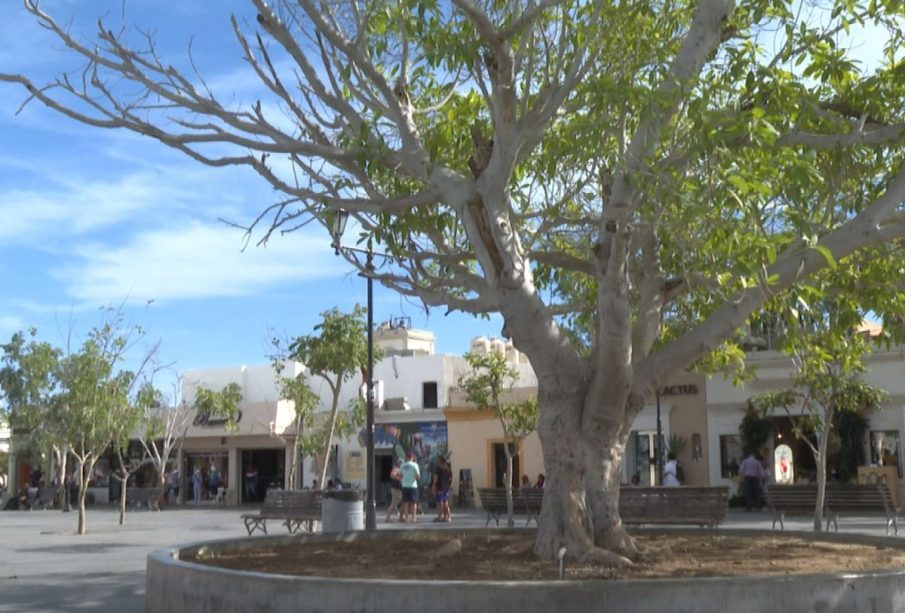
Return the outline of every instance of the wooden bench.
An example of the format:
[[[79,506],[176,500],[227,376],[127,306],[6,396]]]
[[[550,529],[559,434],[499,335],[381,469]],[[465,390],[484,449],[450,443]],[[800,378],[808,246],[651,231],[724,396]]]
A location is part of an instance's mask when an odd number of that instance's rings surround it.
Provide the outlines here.
[[[827,485],[825,502],[827,529],[832,521],[838,533],[838,517],[840,513],[882,513],[886,521],[886,534],[889,535],[890,525],[894,530],[894,534],[897,535],[897,511],[891,494],[885,483],[861,484],[840,484],[835,483]]]
[[[817,490],[816,484],[810,483],[806,484],[794,484],[788,485],[768,484],[765,490],[765,500],[773,515],[772,530],[779,521],[782,530],[784,530],[784,521],[786,513],[797,515],[813,515],[816,506]]]
[[[887,535],[891,526],[897,535],[897,512],[891,494],[884,483],[860,484],[827,483],[824,504],[824,511],[827,531],[832,522],[837,532],[839,513],[882,513],[886,521]],[[783,531],[785,514],[811,515],[815,512],[817,497],[817,483],[782,485],[771,484],[766,487],[766,501],[773,513],[773,530],[778,520]]]
[[[543,496],[543,489],[527,488],[523,489],[513,489],[512,493],[513,499],[513,514],[527,515],[526,526],[533,518],[537,524],[537,518],[540,512]],[[506,493],[506,488],[478,488],[481,505],[487,513],[487,518],[485,522],[485,528],[493,518],[498,526],[500,516],[506,517],[508,512]]]
[[[619,513],[624,524],[696,524],[702,527],[716,527],[725,521],[728,513],[729,488],[725,486],[682,486],[678,487],[621,487],[620,492]]]
[[[321,520],[322,512],[322,490],[291,490],[269,489],[258,513],[245,514],[241,515],[249,535],[259,529],[267,535],[266,521],[270,519],[279,520],[285,525],[290,533],[294,533],[304,528],[310,532],[313,528],[313,522]]]
[[[128,487],[126,491],[126,501],[127,505],[136,508],[142,506],[146,506],[149,511],[153,509],[160,511],[159,502],[161,495],[161,488],[157,487],[148,488],[142,487]]]

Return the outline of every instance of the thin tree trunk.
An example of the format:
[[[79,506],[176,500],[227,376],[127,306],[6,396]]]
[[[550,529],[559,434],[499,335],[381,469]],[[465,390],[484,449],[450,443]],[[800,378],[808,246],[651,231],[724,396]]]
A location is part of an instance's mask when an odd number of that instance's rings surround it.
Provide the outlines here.
[[[77,534],[82,535],[86,534],[86,503],[87,487],[90,468],[88,461],[79,458],[79,484],[78,507],[78,521]]]
[[[126,496],[127,490],[128,475],[125,475],[125,477],[121,479],[121,490],[119,500],[119,525],[125,525],[125,518],[127,498]]]
[[[67,468],[68,452],[67,446],[63,446],[60,450],[60,457],[59,461],[62,478],[60,485],[60,489],[62,498],[60,504],[61,512],[70,512],[70,482],[68,478]]]
[[[820,438],[815,454],[815,462],[817,470],[817,497],[814,515],[814,530],[819,532],[823,530],[824,510],[826,487],[827,482],[826,453],[829,437],[825,427],[819,434]]]
[[[507,505],[507,527],[514,527],[514,512],[513,489],[512,483],[513,479],[512,473],[513,471],[513,460],[508,437],[504,444],[507,468],[505,478],[505,482]]]
[[[333,404],[329,418],[327,432],[324,445],[323,452],[324,461],[320,472],[319,489],[325,490],[326,475],[329,463],[331,450],[335,429],[339,407],[338,393],[334,393]]]
[[[299,460],[299,452],[293,441],[292,448],[292,458],[289,476],[289,486],[293,489],[298,489],[297,476]]]
[[[160,492],[158,503],[158,508],[162,509],[167,506],[168,500],[166,485],[166,478],[165,471],[161,467],[159,463],[157,466],[158,477],[157,481]]]

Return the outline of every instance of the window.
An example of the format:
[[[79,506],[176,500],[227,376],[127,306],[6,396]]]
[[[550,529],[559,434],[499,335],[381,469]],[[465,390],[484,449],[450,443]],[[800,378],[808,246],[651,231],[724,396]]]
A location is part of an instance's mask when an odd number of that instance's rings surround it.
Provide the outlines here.
[[[733,478],[738,476],[739,468],[739,464],[742,458],[742,451],[741,436],[732,434],[734,435],[720,435],[720,456],[721,478]]]
[[[434,409],[438,408],[438,389],[437,382],[423,382],[423,408],[428,409]]]
[[[900,478],[902,475],[902,470],[899,461],[899,431],[870,431],[870,445],[871,463],[878,466],[897,466]]]

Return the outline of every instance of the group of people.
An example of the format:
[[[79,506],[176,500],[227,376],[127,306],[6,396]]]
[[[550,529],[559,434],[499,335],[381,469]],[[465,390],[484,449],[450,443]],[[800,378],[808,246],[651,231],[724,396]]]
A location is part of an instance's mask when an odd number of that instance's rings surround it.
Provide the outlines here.
[[[217,496],[220,488],[225,486],[225,482],[218,469],[215,462],[211,459],[207,474],[205,475],[202,469],[201,465],[196,465],[192,473],[190,481],[192,490],[194,506],[199,506],[202,500],[202,495],[206,490],[208,497],[213,498]]]
[[[538,474],[537,479],[533,485],[532,484],[527,474],[523,474],[521,480],[520,489],[544,489],[545,483],[545,474]]]
[[[419,499],[419,484],[421,477],[421,471],[413,453],[408,452],[402,465],[393,467],[390,476],[390,485],[391,499],[384,519],[389,522],[394,514],[398,513],[400,522],[417,523]],[[436,522],[451,522],[452,518],[449,503],[450,492],[452,484],[452,470],[446,455],[440,455],[437,460],[436,468],[432,476],[431,485],[431,493],[437,506],[438,514],[434,520]]]

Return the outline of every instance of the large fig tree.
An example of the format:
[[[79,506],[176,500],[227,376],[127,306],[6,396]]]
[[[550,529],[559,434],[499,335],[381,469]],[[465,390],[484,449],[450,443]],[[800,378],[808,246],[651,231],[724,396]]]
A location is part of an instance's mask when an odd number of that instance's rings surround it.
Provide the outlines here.
[[[249,100],[228,89],[214,91],[192,62],[153,52],[145,32],[102,22],[90,42],[28,0],[24,7],[63,42],[83,70],[44,84],[21,74],[0,74],[0,81],[23,85],[29,97],[84,124],[135,131],[183,152],[204,165],[250,167],[279,194],[272,206],[248,213],[247,226],[262,241],[315,220],[328,228],[337,210],[347,210],[379,254],[374,279],[427,305],[475,314],[500,313],[505,333],[530,360],[539,382],[540,432],[548,481],[535,551],[551,559],[563,542],[572,557],[625,563],[638,553],[618,514],[621,460],[633,419],[660,385],[678,371],[704,358],[715,367],[744,359],[733,340],[741,327],[768,299],[865,247],[890,244],[905,235],[903,154],[905,74],[901,53],[905,7],[899,0],[707,0],[672,2],[590,2],[574,0],[280,0],[249,0],[248,13],[230,17],[248,79],[258,79],[261,90]],[[866,35],[885,44],[885,53],[859,64],[854,43]],[[368,265],[353,251],[342,252],[365,273]]]

